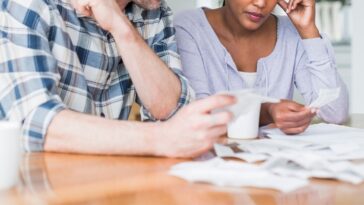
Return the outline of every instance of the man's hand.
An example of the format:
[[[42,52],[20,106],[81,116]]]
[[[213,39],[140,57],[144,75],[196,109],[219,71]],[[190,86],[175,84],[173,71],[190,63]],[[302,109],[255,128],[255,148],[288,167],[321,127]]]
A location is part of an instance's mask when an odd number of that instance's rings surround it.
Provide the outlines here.
[[[227,112],[220,112],[212,115],[210,111],[234,104],[236,101],[234,97],[220,95],[197,101],[185,107],[172,118],[166,122],[146,123],[112,120],[67,110],[61,111],[52,121],[48,129],[44,149],[53,152],[95,154],[107,154],[147,156],[180,157],[196,157],[211,149],[213,144],[217,141],[220,136],[226,133],[226,125],[232,118],[232,114]]]
[[[287,14],[297,29],[303,39],[313,38],[317,38],[321,36],[320,35],[317,27],[315,23],[315,0],[289,0],[288,3],[284,0],[278,0],[278,4]]]
[[[121,5],[115,0],[71,0],[72,5],[77,11],[86,16],[93,17],[103,29],[108,31],[112,33],[112,30],[119,26],[120,27],[122,22],[129,22],[126,17],[122,10],[125,5]]]
[[[293,101],[283,100],[279,103],[275,104],[270,104],[268,111],[275,125],[285,133],[288,134],[298,134],[304,132],[311,122],[313,118],[316,114],[313,110]]]
[[[178,104],[182,88],[181,82],[164,61],[163,62],[150,47],[142,37],[138,31],[129,20],[123,11],[130,0],[71,0],[72,5],[77,11],[94,18],[103,29],[109,31],[113,37],[117,46],[119,54],[123,60],[124,66],[128,71],[141,101],[155,119],[165,119],[174,111]],[[168,39],[160,39],[152,44],[162,43],[167,48],[163,48],[163,55],[167,55],[169,51],[174,52],[173,40],[175,36],[169,36]],[[142,6],[155,8],[159,5],[159,0],[136,0],[132,2]],[[152,34],[161,23],[158,23],[149,30],[144,31]],[[163,19],[156,19],[154,20],[163,22]],[[162,57],[169,61],[168,56]],[[168,27],[173,25],[168,23],[170,25],[163,25]],[[155,36],[148,36],[151,38]]]
[[[161,123],[157,128],[158,141],[155,142],[155,149],[158,156],[177,157],[195,157],[200,155],[212,148],[213,144],[227,131],[227,123],[231,121],[233,117],[232,113],[228,112],[220,112],[215,114],[211,114],[211,111],[231,105],[235,103],[236,99],[231,96],[216,95],[205,99],[194,102],[180,110],[173,118],[166,122]]]

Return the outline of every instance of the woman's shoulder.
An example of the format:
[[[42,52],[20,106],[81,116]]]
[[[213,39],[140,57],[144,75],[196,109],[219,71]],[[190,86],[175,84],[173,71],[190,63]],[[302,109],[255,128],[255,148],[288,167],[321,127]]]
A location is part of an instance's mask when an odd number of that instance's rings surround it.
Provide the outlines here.
[[[204,18],[204,13],[202,9],[200,8],[196,9],[183,11],[179,13],[175,16],[174,23],[175,26],[185,27],[189,28],[190,27],[202,26],[201,25],[205,24]]]

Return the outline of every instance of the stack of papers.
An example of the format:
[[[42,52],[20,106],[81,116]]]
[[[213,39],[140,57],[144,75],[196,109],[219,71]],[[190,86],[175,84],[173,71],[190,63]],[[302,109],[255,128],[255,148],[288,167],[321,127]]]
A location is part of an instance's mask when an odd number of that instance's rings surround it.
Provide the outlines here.
[[[183,163],[172,167],[170,174],[193,182],[206,182],[221,186],[236,186],[240,187],[244,186],[275,189],[285,192],[294,190],[307,184],[309,178],[334,179],[347,182],[354,184],[358,184],[364,182],[364,130],[336,125],[320,123],[310,126],[305,132],[298,135],[290,136],[285,134],[278,129],[266,129],[260,130],[267,138],[256,140],[242,140],[230,145],[224,145],[216,144],[214,148],[217,157],[208,160]],[[336,99],[340,93],[340,88],[335,89],[321,89],[318,98],[308,106],[311,108],[317,109],[330,103]],[[362,163],[356,161],[354,164],[353,160],[362,160]],[[249,163],[256,163],[263,162],[258,165]],[[232,158],[236,161],[228,161]],[[237,106],[233,109],[239,109]],[[236,159],[245,161],[237,161]]]
[[[327,160],[333,161],[352,160],[360,160],[364,159],[364,129],[351,128],[349,127],[322,123],[320,124],[311,125],[304,133],[293,136],[288,136],[286,135],[278,129],[268,129],[261,131],[271,139],[265,140],[267,144],[272,145],[269,149],[277,149],[278,147],[282,150],[291,149],[289,150],[316,154]],[[284,143],[289,147],[283,148]],[[278,146],[273,146],[274,143],[278,143]],[[263,141],[261,142],[256,141],[255,143],[263,143]],[[244,143],[240,145],[244,148]],[[264,153],[267,154],[275,154],[273,153]],[[245,145],[249,147],[249,143]]]
[[[234,161],[226,161],[220,158],[214,158],[210,160],[201,162],[186,162],[175,165],[170,171],[171,175],[182,178],[188,181],[195,182],[207,182],[218,186],[241,187],[253,187],[275,189],[284,192],[289,192],[308,184],[308,180],[294,177],[283,177],[276,175],[261,167],[261,166]]]
[[[197,161],[178,164],[171,169],[170,174],[194,182],[206,182],[220,186],[249,187],[267,188],[274,189],[285,192],[290,191],[306,185],[309,178],[334,179],[354,184],[358,184],[364,182],[364,164],[353,160],[364,160],[364,130],[342,126],[322,123],[310,126],[304,133],[293,136],[289,136],[285,134],[278,129],[265,129],[261,131],[267,138],[255,140],[243,140],[227,145],[215,144],[214,149],[217,157],[207,161]],[[258,164],[255,162],[263,162]]]

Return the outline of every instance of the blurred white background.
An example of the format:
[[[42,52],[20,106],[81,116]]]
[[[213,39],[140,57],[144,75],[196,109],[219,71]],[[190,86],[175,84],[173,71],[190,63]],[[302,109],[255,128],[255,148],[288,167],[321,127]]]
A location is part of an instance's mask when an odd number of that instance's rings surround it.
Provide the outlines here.
[[[364,17],[364,13],[361,8],[364,8],[364,0],[317,0],[316,16],[317,14],[316,22],[321,31],[329,36],[333,43],[337,61],[338,69],[349,90],[351,103],[350,110],[351,113],[364,113],[364,37],[364,23],[360,22]],[[176,14],[185,10],[204,6],[211,8],[215,8],[221,5],[223,0],[167,0],[170,6]],[[275,12],[281,14],[285,13],[278,7]],[[301,97],[297,94],[295,97],[297,101],[302,101]]]

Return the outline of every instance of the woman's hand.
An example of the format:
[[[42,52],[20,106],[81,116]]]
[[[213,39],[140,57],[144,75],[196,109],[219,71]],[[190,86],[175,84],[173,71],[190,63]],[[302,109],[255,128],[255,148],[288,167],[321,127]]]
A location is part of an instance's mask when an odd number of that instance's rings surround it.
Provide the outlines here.
[[[268,111],[273,121],[277,128],[281,129],[284,133],[289,134],[298,134],[304,132],[311,122],[313,118],[316,114],[316,112],[310,108],[304,106],[293,101],[285,100],[281,100],[281,102],[274,104],[270,104]]]
[[[278,0],[278,4],[287,14],[299,32],[302,39],[315,38],[319,38],[320,34],[317,27],[315,23],[315,0],[289,0],[288,3],[284,0]]]

